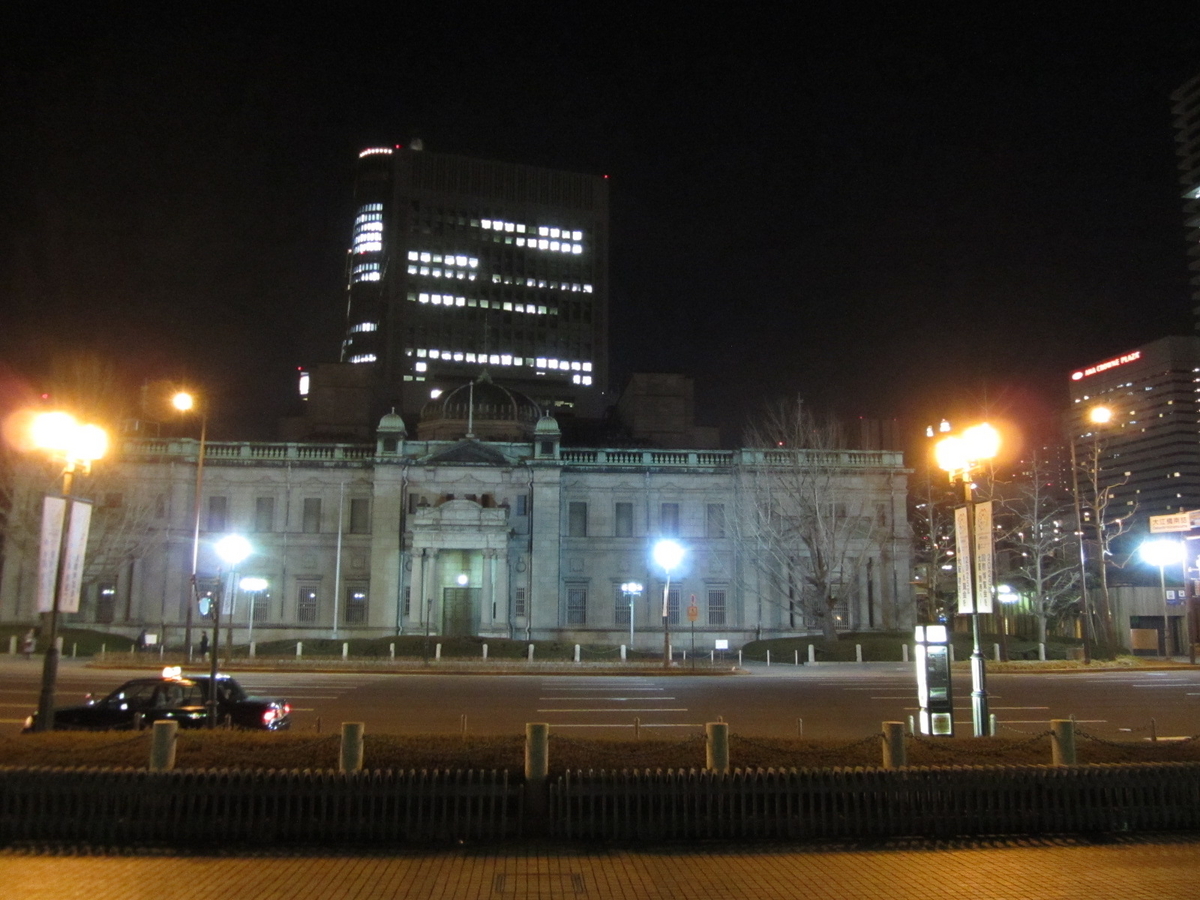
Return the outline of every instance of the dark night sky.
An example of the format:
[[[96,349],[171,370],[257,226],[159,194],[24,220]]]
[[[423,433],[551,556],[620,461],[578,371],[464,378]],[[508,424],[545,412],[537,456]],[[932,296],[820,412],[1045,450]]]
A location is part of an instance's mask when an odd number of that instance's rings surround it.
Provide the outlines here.
[[[133,379],[189,376],[214,386],[229,429],[247,437],[291,394],[295,366],[335,359],[343,321],[343,254],[350,232],[352,167],[360,147],[421,137],[427,149],[608,174],[612,184],[613,369],[618,379],[633,370],[680,370],[696,376],[700,419],[736,439],[741,414],[766,394],[797,395],[846,415],[901,416],[913,423],[980,410],[1034,419],[1062,405],[1069,368],[1193,326],[1168,94],[1200,68],[1200,3],[1147,3],[1144,12],[1105,12],[1108,3],[721,5],[706,17],[695,4],[661,12],[604,12],[567,4],[440,5],[435,13],[400,4],[342,4],[302,18],[293,4],[131,4],[27,5],[0,24],[0,211],[0,357],[7,383],[36,381],[55,351],[84,349],[118,358]]]

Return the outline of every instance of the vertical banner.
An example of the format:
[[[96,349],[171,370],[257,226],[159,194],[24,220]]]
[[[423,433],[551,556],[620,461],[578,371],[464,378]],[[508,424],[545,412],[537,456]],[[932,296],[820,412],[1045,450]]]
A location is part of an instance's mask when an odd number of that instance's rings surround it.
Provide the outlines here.
[[[976,611],[982,614],[993,613],[994,573],[993,501],[987,501],[975,505],[975,529],[974,533],[975,545],[975,565],[976,579],[975,583]]]
[[[65,498],[46,496],[44,500],[39,555],[36,601],[37,613],[50,613],[53,608],[55,586],[66,507]]]
[[[972,613],[974,609],[970,561],[971,557],[969,514],[967,506],[955,509],[955,526],[958,614],[963,615]]]
[[[85,501],[71,500],[67,531],[66,553],[59,605],[59,612],[77,613],[79,609],[85,555],[90,527],[92,504]]]

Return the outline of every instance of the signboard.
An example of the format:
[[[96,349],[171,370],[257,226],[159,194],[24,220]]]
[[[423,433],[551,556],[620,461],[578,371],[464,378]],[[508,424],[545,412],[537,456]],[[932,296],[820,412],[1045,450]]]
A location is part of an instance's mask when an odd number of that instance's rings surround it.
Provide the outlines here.
[[[1200,526],[1200,509],[1186,512],[1149,517],[1150,533],[1165,533],[1186,532]]]
[[[993,502],[989,501],[975,505],[975,595],[976,601],[975,612],[989,615],[993,610],[994,562],[993,519]]]
[[[689,621],[694,623],[698,618],[699,611],[696,602],[696,597],[693,593],[690,597],[690,601],[688,606],[686,609],[686,614]]]
[[[47,613],[53,610],[55,585],[61,546],[61,537],[65,518],[66,502],[64,498],[46,496],[44,500],[39,552],[38,576],[36,597],[38,613]]]
[[[89,533],[92,508],[91,503],[72,500],[67,533],[66,554],[59,604],[60,612],[74,613],[79,611],[79,606],[86,547]]]
[[[36,599],[38,612],[53,612],[55,600],[55,589],[63,546],[63,528],[67,529],[65,548],[66,555],[62,567],[62,579],[59,589],[58,611],[63,612],[78,612],[84,560],[89,531],[92,506],[89,502],[74,500],[69,501],[61,497],[44,497],[39,553],[39,562]]]
[[[965,506],[955,509],[955,526],[958,614],[968,614],[972,612],[974,605],[970,565],[971,554],[968,510]]]
[[[729,649],[729,643],[728,639],[716,639],[714,643],[714,649],[720,651],[724,651]]]

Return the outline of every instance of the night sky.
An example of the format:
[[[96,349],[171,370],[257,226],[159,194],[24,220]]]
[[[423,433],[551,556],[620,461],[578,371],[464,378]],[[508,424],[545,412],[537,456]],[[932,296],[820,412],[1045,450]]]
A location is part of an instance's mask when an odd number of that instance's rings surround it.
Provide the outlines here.
[[[611,176],[612,367],[617,390],[630,371],[681,371],[696,377],[698,417],[736,443],[742,415],[768,396],[797,396],[846,416],[900,417],[915,429],[940,416],[991,414],[1044,423],[1065,402],[1068,371],[1155,338],[1193,330],[1169,93],[1200,68],[1200,3],[1139,4],[1146,12],[1104,12],[1108,4],[863,4],[678,6],[673,12],[567,4],[438,5],[340,4],[306,16],[283,4],[18,4],[0,25],[0,375],[6,403],[38,384],[57,354],[82,351],[116,358],[132,385],[160,377],[196,380],[214,393],[219,436],[265,437],[293,394],[295,367],[336,360],[344,316],[343,267],[352,216],[352,172],[359,148],[420,138],[428,149]]]

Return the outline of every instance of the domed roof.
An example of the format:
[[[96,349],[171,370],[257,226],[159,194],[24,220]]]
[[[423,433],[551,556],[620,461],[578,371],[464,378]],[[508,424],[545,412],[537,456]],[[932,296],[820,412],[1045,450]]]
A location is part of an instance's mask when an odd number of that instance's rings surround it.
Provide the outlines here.
[[[540,407],[525,395],[494,383],[484,370],[476,380],[462,385],[429,402],[423,407],[417,437],[422,440],[454,440],[464,437],[498,441],[529,441],[541,414]]]
[[[381,417],[377,427],[377,432],[384,433],[395,433],[406,434],[407,430],[403,419],[393,408],[390,412]]]
[[[538,420],[535,429],[535,434],[540,435],[557,435],[562,434],[556,419],[548,413],[544,413]]]

